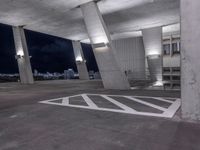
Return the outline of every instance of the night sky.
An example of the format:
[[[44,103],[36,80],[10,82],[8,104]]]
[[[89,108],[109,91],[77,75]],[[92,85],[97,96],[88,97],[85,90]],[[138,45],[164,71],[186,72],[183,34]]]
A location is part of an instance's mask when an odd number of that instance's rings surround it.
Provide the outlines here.
[[[77,71],[73,50],[72,43],[70,40],[68,40],[40,33],[27,30],[25,30],[25,34],[26,36],[29,53],[30,56],[32,56],[31,61],[32,69],[34,70],[35,69],[42,73],[51,72],[58,72],[63,73],[63,71],[69,69],[67,68],[71,68]],[[15,59],[15,49],[13,36],[12,29],[11,27],[6,25],[0,24],[0,73],[18,73],[18,69],[17,62]],[[88,70],[91,70],[98,71],[97,65],[92,50],[91,45],[86,44],[82,44],[83,51],[87,64]]]

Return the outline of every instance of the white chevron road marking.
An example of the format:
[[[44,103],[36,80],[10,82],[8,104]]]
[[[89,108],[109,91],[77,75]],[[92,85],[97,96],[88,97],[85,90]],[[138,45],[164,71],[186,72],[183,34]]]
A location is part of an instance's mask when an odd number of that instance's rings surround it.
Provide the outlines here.
[[[179,108],[181,104],[181,100],[178,98],[170,98],[170,99],[173,99],[173,101],[168,100],[169,98],[168,98],[160,97],[137,96],[115,95],[93,94],[79,94],[81,95],[77,95],[66,97],[54,99],[49,100],[41,101],[39,103],[55,105],[61,106],[65,106],[69,107],[87,109],[96,110],[113,112],[130,114],[148,116],[161,117],[168,118],[172,118],[176,112]],[[115,101],[115,97],[122,97],[128,99],[126,100],[134,101],[136,102],[158,110],[162,112],[161,113],[157,113],[141,111],[137,111],[134,109],[116,100]],[[106,101],[108,101],[117,106],[121,108],[121,109],[102,108],[98,107],[98,105],[94,103],[95,99],[96,98],[90,98],[88,95],[92,96],[90,95],[100,96]],[[148,98],[153,99],[156,101],[166,102],[169,103],[170,106],[167,108],[144,101],[141,99],[137,99],[140,98]],[[74,98],[75,97],[82,97],[82,101],[83,99],[87,104],[89,106],[78,105],[70,104],[70,98]],[[56,100],[62,100],[62,102],[60,103],[56,102]],[[111,97],[112,95],[112,99]]]

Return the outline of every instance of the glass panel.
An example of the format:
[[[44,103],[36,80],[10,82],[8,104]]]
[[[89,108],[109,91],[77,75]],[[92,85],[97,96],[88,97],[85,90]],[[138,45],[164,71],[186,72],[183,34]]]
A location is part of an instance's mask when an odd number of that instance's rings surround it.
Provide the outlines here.
[[[172,50],[173,54],[175,54],[180,53],[178,49],[178,43],[172,43]]]
[[[164,52],[162,53],[165,55],[170,55],[170,44],[164,44],[163,47]]]

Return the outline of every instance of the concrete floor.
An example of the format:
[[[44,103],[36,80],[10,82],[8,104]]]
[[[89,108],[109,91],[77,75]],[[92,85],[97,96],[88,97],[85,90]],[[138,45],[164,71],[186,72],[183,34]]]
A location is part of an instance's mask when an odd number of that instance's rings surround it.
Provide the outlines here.
[[[64,107],[43,104],[39,104],[38,101],[68,96],[85,93],[94,93],[132,95],[148,96],[171,97],[180,97],[180,93],[176,91],[124,90],[104,90],[100,81],[77,81],[49,81],[37,82],[33,85],[21,85],[17,83],[4,83],[0,84],[0,150],[80,150],[120,150],[124,149],[129,150],[200,150],[200,144],[199,140],[200,134],[200,123],[191,123],[182,121],[179,116],[179,112],[171,119],[160,118],[110,112],[90,110],[84,109]]]

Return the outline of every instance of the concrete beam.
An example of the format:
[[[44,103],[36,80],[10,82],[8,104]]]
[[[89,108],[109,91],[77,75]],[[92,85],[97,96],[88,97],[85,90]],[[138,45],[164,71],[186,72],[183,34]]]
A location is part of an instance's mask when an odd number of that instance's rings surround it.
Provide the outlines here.
[[[82,46],[81,48],[81,43],[78,41],[72,41],[73,48],[76,62],[77,69],[79,74],[79,79],[85,80],[89,80],[89,76],[87,68],[85,59],[83,53]]]
[[[26,39],[23,27],[13,27],[13,32],[15,45],[16,53],[16,57],[18,64],[20,79],[21,83],[24,84],[32,84],[34,83],[32,71],[31,67],[29,54],[27,46]]]
[[[162,80],[162,68],[163,64],[162,43],[162,27],[154,27],[156,28],[152,28],[144,29],[142,30],[144,46],[145,48],[146,66],[146,73],[150,72],[150,78],[154,81],[161,82]]]
[[[90,2],[80,6],[82,11],[86,27],[90,40],[91,41],[94,53],[98,66],[103,82],[105,88],[108,89],[128,89],[131,87],[130,86],[124,72],[121,70],[119,65],[116,60],[117,59],[116,52],[113,45],[111,40],[110,35],[103,19],[98,7],[97,6],[95,2]]]
[[[199,27],[200,21],[200,15],[199,11],[200,5],[200,1],[198,0],[192,0],[194,1],[186,0],[181,0],[181,54],[181,88],[182,110],[182,117],[186,119],[189,119],[200,120],[200,50],[199,52],[200,44],[200,25]]]

